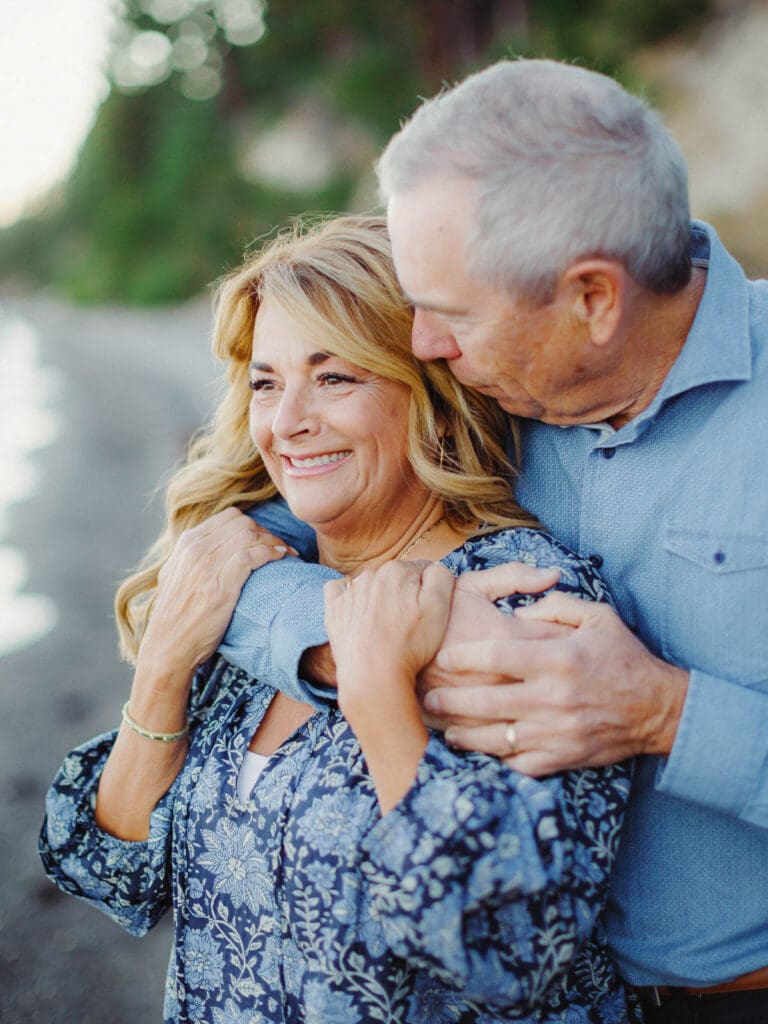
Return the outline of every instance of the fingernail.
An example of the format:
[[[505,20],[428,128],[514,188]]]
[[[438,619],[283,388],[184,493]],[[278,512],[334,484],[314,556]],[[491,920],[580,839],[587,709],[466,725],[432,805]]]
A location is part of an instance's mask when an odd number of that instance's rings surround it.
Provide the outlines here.
[[[274,550],[279,553],[285,553],[288,551],[287,547],[280,545],[274,545]]]
[[[441,702],[438,694],[434,691],[430,691],[424,698],[424,706],[426,710],[438,712],[441,710]]]
[[[455,745],[456,735],[454,729],[448,728],[444,734],[445,741],[450,745]]]

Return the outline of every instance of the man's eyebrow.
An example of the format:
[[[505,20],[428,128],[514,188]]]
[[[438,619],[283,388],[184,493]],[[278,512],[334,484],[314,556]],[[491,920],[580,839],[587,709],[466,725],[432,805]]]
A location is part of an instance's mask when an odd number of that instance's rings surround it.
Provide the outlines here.
[[[455,307],[447,306],[436,303],[432,303],[424,301],[419,301],[411,297],[407,293],[403,293],[407,302],[416,309],[427,312],[432,312],[445,315],[454,316],[466,316],[466,310]]]
[[[315,352],[308,356],[306,361],[309,366],[316,366],[321,364],[330,358],[330,353],[324,352]],[[253,371],[268,373],[275,373],[273,367],[269,364],[256,361],[251,361],[250,368]]]

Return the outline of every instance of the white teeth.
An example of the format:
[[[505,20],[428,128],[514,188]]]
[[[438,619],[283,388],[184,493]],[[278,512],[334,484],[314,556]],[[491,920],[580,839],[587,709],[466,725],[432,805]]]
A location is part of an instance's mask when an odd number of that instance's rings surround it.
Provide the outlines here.
[[[293,466],[297,468],[306,468],[323,465],[339,461],[351,454],[351,451],[347,450],[331,454],[305,459],[298,459],[290,457],[290,461]]]

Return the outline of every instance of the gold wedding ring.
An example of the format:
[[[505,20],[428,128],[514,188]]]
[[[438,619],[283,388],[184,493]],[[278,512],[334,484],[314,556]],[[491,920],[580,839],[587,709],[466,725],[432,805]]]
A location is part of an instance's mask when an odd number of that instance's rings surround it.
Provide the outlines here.
[[[515,754],[517,750],[517,736],[515,724],[514,722],[509,722],[506,726],[505,735],[506,741],[510,749],[509,756],[511,756]]]

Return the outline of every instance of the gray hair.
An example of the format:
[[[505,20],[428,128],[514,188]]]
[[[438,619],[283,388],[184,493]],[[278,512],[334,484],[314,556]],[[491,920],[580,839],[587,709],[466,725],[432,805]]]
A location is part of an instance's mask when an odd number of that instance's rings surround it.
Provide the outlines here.
[[[690,279],[690,222],[685,161],[659,117],[643,100],[628,93],[613,79],[582,68],[546,60],[519,60],[497,63],[423,103],[389,143],[376,166],[384,199],[405,192],[444,173],[471,180],[475,190],[474,222],[469,239],[469,269],[477,278],[539,304],[550,300],[560,275],[579,258],[599,257],[619,260],[638,283],[658,293],[678,292]]]

